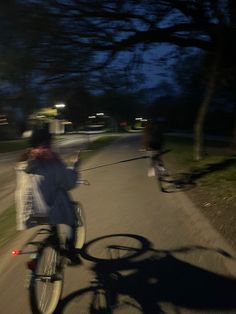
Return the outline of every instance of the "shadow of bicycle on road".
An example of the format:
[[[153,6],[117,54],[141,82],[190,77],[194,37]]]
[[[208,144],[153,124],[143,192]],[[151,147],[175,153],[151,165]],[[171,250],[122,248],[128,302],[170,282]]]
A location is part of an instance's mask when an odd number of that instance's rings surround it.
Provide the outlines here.
[[[223,250],[198,246],[176,248],[175,250],[155,250],[147,239],[136,235],[122,234],[120,235],[110,235],[98,238],[87,243],[82,253],[83,258],[93,262],[92,270],[94,274],[94,280],[92,285],[85,289],[75,291],[67,296],[62,300],[56,313],[76,313],[107,313],[141,313],[150,314],[169,313],[165,310],[166,305],[172,309],[171,313],[180,313],[178,307],[201,310],[205,313],[209,310],[219,311],[236,310],[236,300],[235,296],[236,286],[236,279],[221,275],[179,259],[176,255],[183,253],[196,252],[206,251],[211,254],[218,254],[225,258],[232,258],[228,253]],[[104,252],[104,240],[106,240],[107,254],[107,258],[103,255],[99,257],[99,248]],[[126,239],[136,240],[135,248],[126,244]],[[119,242],[123,239],[123,244]]]
[[[169,175],[165,176],[160,176],[157,178],[159,186],[161,191],[165,193],[172,193],[176,192],[187,191],[191,189],[195,188],[196,184],[188,173],[176,173],[174,174]]]
[[[188,172],[184,172],[176,173],[166,176],[160,177],[159,182],[162,192],[170,193],[174,192],[185,191],[192,189],[197,186],[197,181],[203,177],[211,173],[223,170],[236,165],[236,156],[234,155],[230,157],[217,163],[213,163],[205,165],[201,167],[197,167]]]
[[[190,179],[191,180],[195,182],[199,179],[203,177],[208,174],[219,171],[224,170],[228,168],[236,165],[236,156],[232,156],[232,157],[225,159],[217,163],[214,163],[208,164],[200,168],[200,167],[194,169],[188,174]]]

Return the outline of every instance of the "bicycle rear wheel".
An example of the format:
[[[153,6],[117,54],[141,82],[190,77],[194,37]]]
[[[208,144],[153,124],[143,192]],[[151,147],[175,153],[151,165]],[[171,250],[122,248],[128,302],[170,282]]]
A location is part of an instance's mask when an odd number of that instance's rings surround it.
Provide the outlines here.
[[[38,257],[36,263],[35,268],[32,272],[31,277],[29,288],[30,302],[32,313],[37,314],[52,314],[55,310],[57,306],[60,299],[63,285],[63,259],[57,249],[49,243],[48,243],[38,251]]]

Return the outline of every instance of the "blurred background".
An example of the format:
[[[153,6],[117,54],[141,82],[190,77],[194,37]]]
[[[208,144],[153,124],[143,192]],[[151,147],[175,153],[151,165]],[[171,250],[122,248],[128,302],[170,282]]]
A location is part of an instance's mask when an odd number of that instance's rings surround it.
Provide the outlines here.
[[[81,176],[91,183],[90,188],[82,186],[73,191],[73,199],[81,201],[85,207],[89,241],[94,238],[95,251],[99,254],[105,249],[102,239],[109,245],[124,245],[132,251],[133,240],[138,239],[138,248],[148,245],[140,259],[133,260],[124,271],[132,268],[132,275],[114,276],[115,297],[120,294],[119,283],[125,285],[121,295],[128,295],[137,302],[131,310],[137,309],[137,313],[236,313],[235,291],[236,281],[229,276],[235,272],[236,227],[236,47],[234,43],[236,36],[236,0],[152,0],[146,1],[124,0],[0,0],[0,245],[2,256],[0,265],[1,281],[0,307],[4,313],[30,313],[27,294],[23,287],[25,276],[25,267],[20,259],[12,259],[9,252],[25,242],[27,237],[16,231],[14,195],[16,162],[29,144],[28,140],[35,125],[45,124],[53,135],[53,147],[68,165],[74,154],[81,150]],[[68,313],[91,312],[81,307],[80,298],[93,278],[90,262],[84,258],[81,268],[69,269],[63,294],[63,301]],[[145,149],[145,135],[152,121],[157,122],[158,136],[162,139],[160,160],[166,175],[149,177],[150,160]],[[120,243],[116,242],[116,233],[121,235]],[[122,313],[132,313],[124,308]]]
[[[16,139],[29,135],[33,124],[42,119],[48,122],[53,133],[75,132],[88,129],[103,129],[114,131],[125,131],[142,127],[148,117],[155,115],[164,117],[167,129],[195,133],[195,158],[200,159],[203,155],[203,133],[231,137],[232,143],[236,143],[235,119],[236,115],[235,96],[235,48],[232,43],[235,36],[235,0],[221,1],[183,1],[169,0],[142,2],[130,1],[68,1],[12,0],[0,4],[0,24],[1,29],[0,52],[1,59],[0,66],[0,140]]]

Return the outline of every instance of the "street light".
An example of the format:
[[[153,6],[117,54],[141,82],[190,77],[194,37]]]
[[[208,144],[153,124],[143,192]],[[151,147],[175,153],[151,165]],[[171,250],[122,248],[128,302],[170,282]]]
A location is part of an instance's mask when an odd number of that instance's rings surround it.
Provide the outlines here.
[[[57,103],[59,104],[55,104],[55,108],[64,108],[67,106],[63,103]]]
[[[55,127],[54,125],[55,129],[55,133],[57,134],[61,134],[65,132],[65,125],[63,123],[64,114],[63,113],[64,110],[63,109],[67,106],[63,103],[58,103],[53,106],[55,107],[57,111],[57,115],[55,121],[54,120]]]

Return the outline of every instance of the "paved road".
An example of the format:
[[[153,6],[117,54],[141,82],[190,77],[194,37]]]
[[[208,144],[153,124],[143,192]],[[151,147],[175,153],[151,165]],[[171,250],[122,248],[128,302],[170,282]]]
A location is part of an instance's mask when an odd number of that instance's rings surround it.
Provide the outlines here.
[[[236,281],[231,274],[236,275],[235,260],[224,256],[222,250],[234,255],[232,250],[210,225],[198,212],[183,193],[160,193],[155,177],[147,177],[147,169],[148,161],[139,149],[139,135],[128,135],[116,141],[87,162],[83,167],[81,174],[83,178],[90,180],[91,186],[82,186],[73,191],[74,198],[80,200],[86,209],[87,227],[87,240],[97,239],[94,243],[88,247],[87,256],[82,259],[83,265],[76,267],[67,267],[62,302],[57,314],[62,313],[69,314],[90,313],[87,306],[91,306],[93,298],[92,290],[84,287],[91,287],[91,280],[95,278],[97,273],[105,272],[105,283],[109,285],[110,300],[113,304],[113,313],[130,314],[136,313],[155,314],[162,313],[171,314],[200,313],[209,314],[236,313]],[[12,258],[6,253],[20,244],[24,236],[20,234],[16,242],[7,245],[1,253],[0,275],[0,313],[23,314],[30,314],[26,291],[23,287],[24,275],[24,257]],[[126,259],[126,261],[110,262],[116,273],[111,275],[111,270],[108,264],[101,263],[100,259],[110,260],[109,250],[103,248],[109,245],[121,245],[123,249],[111,251],[114,259],[119,252],[121,257],[134,254],[136,257]],[[119,309],[115,307],[118,303],[122,304]],[[109,313],[100,311],[95,313]]]

